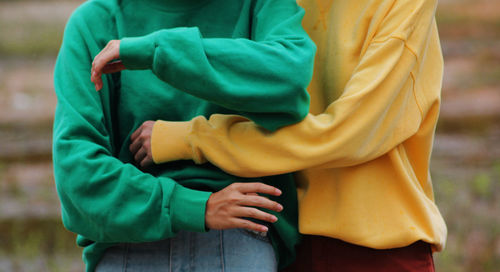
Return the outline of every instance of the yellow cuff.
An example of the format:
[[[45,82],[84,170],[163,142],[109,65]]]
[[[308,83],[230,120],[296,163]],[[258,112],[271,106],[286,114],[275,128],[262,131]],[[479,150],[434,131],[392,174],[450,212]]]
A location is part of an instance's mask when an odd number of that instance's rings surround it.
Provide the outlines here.
[[[191,125],[191,122],[172,122],[159,120],[154,123],[151,140],[153,161],[157,164],[179,160],[193,160],[192,149],[189,144],[188,137]]]

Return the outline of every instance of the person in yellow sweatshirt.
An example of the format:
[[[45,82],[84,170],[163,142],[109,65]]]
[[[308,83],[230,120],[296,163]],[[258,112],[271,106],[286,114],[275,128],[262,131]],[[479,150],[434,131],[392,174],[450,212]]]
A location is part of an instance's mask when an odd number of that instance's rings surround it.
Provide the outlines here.
[[[241,116],[214,114],[209,119],[197,117],[187,122],[156,121],[146,123],[138,129],[141,134],[152,135],[150,140],[142,141],[143,155],[138,159],[145,165],[153,161],[157,164],[177,160],[193,160],[197,163],[211,162],[228,173],[244,177],[268,176],[297,171],[295,175],[299,199],[299,230],[305,237],[295,264],[290,270],[299,271],[434,271],[432,252],[441,251],[445,244],[447,232],[445,223],[434,201],[429,165],[435,129],[439,112],[443,62],[435,18],[437,0],[298,0],[306,13],[302,24],[317,46],[313,79],[308,89],[311,99],[310,114],[300,123],[284,127],[272,133]]]

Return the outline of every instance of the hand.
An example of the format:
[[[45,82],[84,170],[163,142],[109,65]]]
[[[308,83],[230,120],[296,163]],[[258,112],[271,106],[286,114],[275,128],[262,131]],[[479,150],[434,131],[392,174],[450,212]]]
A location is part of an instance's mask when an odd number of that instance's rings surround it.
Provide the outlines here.
[[[281,195],[281,191],[274,187],[261,183],[234,183],[219,191],[212,194],[207,201],[206,208],[205,222],[207,227],[211,229],[220,229],[243,228],[263,232],[267,232],[268,228],[264,226],[242,218],[252,218],[273,223],[278,219],[273,215],[262,211],[254,207],[258,207],[279,212],[283,210],[282,205],[263,196],[256,195],[260,193],[277,196]]]
[[[129,149],[133,155],[136,162],[140,164],[143,168],[153,164],[151,145],[151,139],[153,127],[155,122],[153,121],[145,121],[131,136],[131,143]]]
[[[115,59],[119,59],[120,44],[120,40],[110,40],[106,46],[94,59],[92,63],[91,76],[91,80],[95,85],[96,92],[103,88],[102,74],[114,73],[126,69],[121,61],[117,61],[110,63],[109,62]]]

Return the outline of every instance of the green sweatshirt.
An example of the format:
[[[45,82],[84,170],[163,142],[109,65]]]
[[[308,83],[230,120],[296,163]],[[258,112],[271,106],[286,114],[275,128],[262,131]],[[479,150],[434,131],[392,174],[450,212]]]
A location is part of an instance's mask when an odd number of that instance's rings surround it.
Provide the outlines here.
[[[205,231],[205,205],[211,193],[235,182],[266,182],[281,188],[284,194],[276,199],[286,208],[280,213],[275,213],[279,220],[270,229],[271,239],[278,254],[281,267],[290,262],[294,253],[293,248],[299,237],[297,230],[297,199],[292,177],[288,175],[249,179],[232,176],[209,164],[197,165],[187,160],[154,166],[146,171],[136,168],[129,148],[131,133],[147,120],[187,121],[199,115],[207,117],[216,113],[232,113],[245,116],[269,131],[300,121],[308,112],[309,98],[306,89],[311,77],[315,46],[300,25],[304,11],[292,0],[93,0],[83,4],[73,13],[66,27],[63,41],[55,67],[55,89],[58,99],[54,122],[53,155],[56,186],[61,201],[63,222],[67,229],[78,234],[77,243],[84,248],[83,257],[89,271],[93,271],[106,248],[118,243],[155,241],[172,237],[178,230]],[[121,39],[120,56],[128,70],[103,77],[104,85],[100,92],[96,92],[90,80],[91,61],[111,39]]]

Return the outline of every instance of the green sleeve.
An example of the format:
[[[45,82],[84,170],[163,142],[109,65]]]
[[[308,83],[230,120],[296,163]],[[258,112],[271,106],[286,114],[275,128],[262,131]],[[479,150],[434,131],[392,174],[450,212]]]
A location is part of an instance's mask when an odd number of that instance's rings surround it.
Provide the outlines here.
[[[91,30],[88,22],[94,22],[107,17],[97,12],[86,12],[88,5],[83,4],[72,16],[65,30],[64,40],[57,59],[54,76],[56,93],[58,100],[55,116],[53,136],[53,157],[56,187],[61,201],[63,223],[70,230],[92,240],[102,242],[136,242],[160,240],[170,237],[178,230],[205,231],[205,206],[210,193],[188,189],[167,178],[157,178],[141,171],[131,164],[126,164],[114,157],[112,108],[113,102],[112,95],[115,85],[112,77],[108,75],[103,78],[104,90],[100,92],[95,91],[90,80],[91,58],[98,53],[110,36],[105,33]]]
[[[190,94],[222,106],[239,112],[265,128],[272,130],[300,121],[307,115],[309,108],[309,96],[306,90],[312,76],[314,54],[316,49],[314,44],[302,28],[301,23],[304,12],[293,0],[271,0],[267,1],[259,1],[255,8],[251,25],[251,39],[211,38],[204,38],[197,27],[184,27],[161,30],[142,37],[126,38],[122,39],[120,49],[120,58],[128,69],[150,69],[161,79],[175,87]]]

